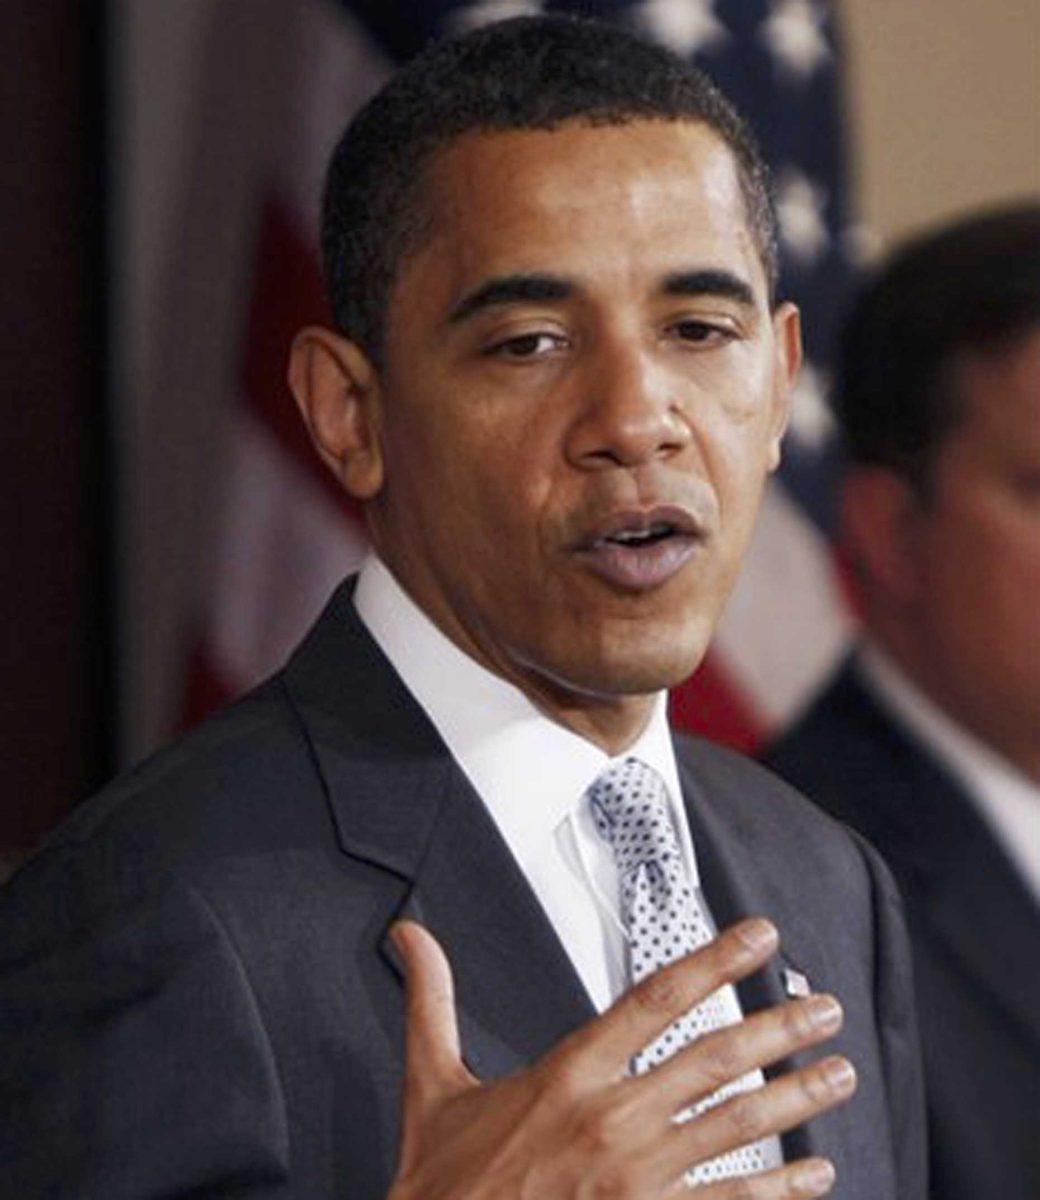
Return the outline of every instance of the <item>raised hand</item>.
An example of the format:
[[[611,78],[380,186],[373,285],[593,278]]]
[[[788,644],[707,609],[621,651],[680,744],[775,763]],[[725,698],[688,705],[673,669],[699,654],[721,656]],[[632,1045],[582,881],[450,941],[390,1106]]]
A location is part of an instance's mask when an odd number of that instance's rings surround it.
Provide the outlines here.
[[[402,1144],[398,1171],[388,1200],[648,1200],[685,1194],[684,1172],[694,1165],[762,1137],[788,1130],[851,1097],[856,1076],[848,1060],[835,1056],[776,1079],[679,1125],[673,1117],[731,1080],[833,1036],[841,1026],[841,1008],[832,997],[815,996],[779,1005],[693,1042],[652,1072],[630,1078],[628,1060],[686,1011],[725,983],[735,983],[763,965],[777,948],[777,932],[769,922],[756,918],[731,927],[707,946],[646,979],[527,1070],[485,1086],[465,1066],[461,1057],[450,966],[436,939],[414,922],[399,922],[392,934],[407,971],[408,1003]],[[825,1159],[807,1159],[752,1177],[725,1180],[694,1189],[705,1200],[788,1200],[826,1195],[834,1181],[834,1169]]]

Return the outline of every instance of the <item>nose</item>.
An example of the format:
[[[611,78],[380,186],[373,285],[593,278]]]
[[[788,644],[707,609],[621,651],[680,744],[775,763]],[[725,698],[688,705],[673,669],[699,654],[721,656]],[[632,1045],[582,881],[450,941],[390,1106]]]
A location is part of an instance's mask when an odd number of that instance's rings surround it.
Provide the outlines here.
[[[689,443],[692,435],[666,374],[646,347],[625,340],[613,345],[602,345],[591,355],[578,385],[582,394],[577,417],[570,429],[567,448],[568,456],[573,464],[587,470],[621,467],[634,468],[677,453]]]
[[[567,454],[574,465],[587,470],[616,467],[635,467],[676,454],[689,443],[692,435],[666,372],[646,346],[619,338],[618,342],[602,344],[590,357],[579,386],[581,395],[577,419],[571,427]]]

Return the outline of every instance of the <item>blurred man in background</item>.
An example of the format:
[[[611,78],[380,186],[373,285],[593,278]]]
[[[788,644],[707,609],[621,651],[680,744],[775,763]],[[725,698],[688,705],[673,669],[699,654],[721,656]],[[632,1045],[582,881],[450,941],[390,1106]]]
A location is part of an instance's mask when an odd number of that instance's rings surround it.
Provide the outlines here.
[[[865,634],[861,647],[797,726],[767,756],[767,762],[836,816],[865,834],[886,856],[904,890],[912,936],[931,1120],[933,1193],[947,1200],[1040,1196],[1040,205],[972,218],[910,243],[894,257],[861,298],[848,327],[837,395],[838,414],[852,459],[842,503],[842,536],[862,593]]]

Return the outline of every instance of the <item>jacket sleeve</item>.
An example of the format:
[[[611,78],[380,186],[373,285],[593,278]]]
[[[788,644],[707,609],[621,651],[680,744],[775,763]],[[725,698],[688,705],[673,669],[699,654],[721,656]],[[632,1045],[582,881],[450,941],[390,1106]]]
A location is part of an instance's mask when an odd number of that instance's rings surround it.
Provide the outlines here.
[[[912,961],[901,896],[889,870],[877,851],[855,831],[848,830],[864,857],[871,881],[876,934],[874,972],[876,1021],[886,1087],[893,1155],[896,1166],[899,1200],[924,1200],[928,1195],[926,1117],[922,1063],[914,999]]]
[[[194,1196],[259,1197],[277,1195],[288,1174],[287,1124],[274,1058],[250,986],[234,948],[204,900],[183,882],[162,873],[114,879],[115,871],[82,871],[72,855],[57,854],[28,867],[0,892],[0,1177],[9,1196],[86,1200],[142,1200]]]

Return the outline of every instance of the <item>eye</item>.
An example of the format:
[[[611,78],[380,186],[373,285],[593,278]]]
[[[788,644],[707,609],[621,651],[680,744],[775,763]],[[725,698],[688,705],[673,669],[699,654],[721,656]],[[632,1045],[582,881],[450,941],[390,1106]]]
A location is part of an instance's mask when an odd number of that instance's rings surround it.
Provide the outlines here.
[[[685,318],[670,325],[668,331],[684,342],[696,344],[721,344],[732,340],[737,337],[737,332],[729,326],[697,318]]]
[[[561,335],[543,331],[535,331],[510,337],[494,343],[485,350],[485,355],[515,360],[526,360],[542,358],[566,347],[566,339]]]

